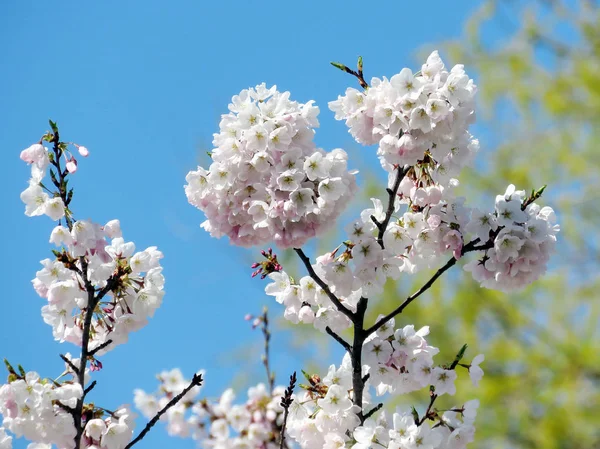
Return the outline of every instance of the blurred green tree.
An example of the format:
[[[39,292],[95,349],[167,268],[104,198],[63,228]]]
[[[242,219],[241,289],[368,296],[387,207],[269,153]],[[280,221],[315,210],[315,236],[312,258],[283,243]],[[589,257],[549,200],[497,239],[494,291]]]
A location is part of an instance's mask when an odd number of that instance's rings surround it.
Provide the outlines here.
[[[441,354],[456,353],[463,343],[471,345],[464,360],[469,361],[480,352],[486,355],[484,380],[478,390],[472,391],[464,374],[456,398],[447,399],[445,405],[450,406],[472,398],[463,395],[471,391],[481,402],[474,448],[592,449],[600,447],[600,311],[599,242],[600,209],[600,8],[595,2],[546,0],[524,2],[500,0],[485,2],[467,24],[465,37],[443,45],[449,61],[461,61],[478,80],[483,113],[478,118],[485,137],[477,166],[460,178],[463,186],[479,195],[475,202],[489,209],[496,194],[503,192],[509,182],[526,191],[548,184],[544,199],[558,211],[561,228],[559,249],[551,264],[551,273],[521,293],[508,294],[482,289],[465,273],[451,272],[438,281],[429,293],[409,306],[396,322],[432,325],[432,343],[441,348]],[[371,318],[390,310],[429,277],[424,274],[414,279],[388,283],[383,300],[376,303]],[[413,401],[423,406],[427,404],[427,398],[412,397]],[[492,29],[496,39],[488,38]]]

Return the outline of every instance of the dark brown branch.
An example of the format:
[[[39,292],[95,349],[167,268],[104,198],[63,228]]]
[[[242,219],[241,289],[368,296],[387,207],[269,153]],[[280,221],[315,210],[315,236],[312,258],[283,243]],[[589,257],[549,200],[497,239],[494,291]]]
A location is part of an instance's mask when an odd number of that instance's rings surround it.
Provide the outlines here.
[[[271,372],[270,365],[269,355],[270,343],[271,334],[269,330],[268,310],[265,306],[263,310],[262,320],[262,324],[261,329],[263,334],[264,340],[264,345],[265,353],[263,357],[263,362],[266,371],[270,393],[273,393],[275,378],[274,373]]]
[[[367,82],[365,81],[363,71],[363,66],[362,57],[359,56],[358,61],[357,68],[357,72],[344,65],[340,63],[335,62],[331,62],[331,65],[343,71],[356,77],[360,85],[363,89],[367,89],[369,86]]]
[[[95,379],[84,391],[83,395],[84,397],[95,387],[97,383]]]
[[[99,300],[95,296],[94,288],[87,276],[87,263],[83,271],[83,276],[88,296],[88,303],[85,314],[82,338],[82,345],[80,361],[80,367],[78,373],[78,381],[82,388],[85,389],[85,371],[89,354],[88,350],[90,335],[91,324],[95,308]],[[79,449],[80,447],[84,429],[81,422],[84,402],[83,396],[78,400],[73,417],[74,423],[76,428],[75,445],[75,449]]]
[[[78,368],[73,364],[71,360],[68,359],[65,355],[61,354],[59,354],[60,358],[71,368],[76,375],[78,375],[79,371],[79,368]]]
[[[347,316],[351,320],[354,322],[355,317],[352,311],[345,307],[337,297],[330,289],[326,283],[317,275],[312,266],[309,258],[305,254],[301,248],[294,248],[294,251],[297,253],[304,264],[310,276],[324,291],[340,312]]]
[[[327,334],[328,334],[334,338],[339,344],[343,346],[345,350],[349,353],[351,353],[352,349],[349,343],[347,342],[330,328],[328,325],[325,330],[326,330]]]
[[[364,328],[364,320],[368,302],[367,298],[361,297],[357,305],[357,309],[353,319],[354,329],[354,335],[352,349],[350,353],[352,364],[353,404],[358,406],[360,410],[358,414],[361,424],[364,422],[362,410],[362,405],[364,386],[362,371],[362,349],[367,335]]]
[[[157,412],[155,416],[148,422],[144,428],[124,449],[130,449],[134,445],[143,439],[145,436],[151,429],[159,420],[163,414],[167,412],[170,408],[177,404],[191,389],[197,386],[201,385],[203,379],[201,374],[194,374],[194,375],[189,385],[177,395],[172,398],[161,410]]]
[[[390,313],[380,319],[372,326],[366,330],[366,335],[368,336],[377,331],[382,326],[392,318],[401,313],[409,304],[432,286],[439,277],[457,263],[457,259],[453,257],[443,266],[417,291],[404,300],[404,302]],[[476,246],[480,240],[476,238],[463,247],[462,254],[479,250],[488,249],[491,247],[489,243],[484,245]]]
[[[397,174],[393,185],[391,189],[386,189],[388,196],[388,203],[384,221],[380,223],[376,220],[374,216],[370,217],[378,228],[378,234],[377,241],[382,249],[384,248],[383,238],[389,224],[392,215],[394,211],[395,202],[400,183],[408,171],[408,166],[404,167],[397,167]]]
[[[108,339],[110,340],[107,340],[103,343],[97,347],[90,351],[88,356],[91,357],[95,356],[96,353],[110,345],[112,342],[112,340]]]
[[[382,403],[377,404],[377,405],[364,415],[364,419],[365,421],[378,411],[383,407],[383,403]]]
[[[279,449],[283,449],[285,440],[285,433],[289,412],[289,408],[293,401],[292,397],[295,386],[297,380],[295,371],[290,377],[290,381],[288,386],[282,398],[280,404],[284,410],[284,414],[283,421],[281,429],[279,445]]]
[[[422,418],[415,424],[418,426],[422,425],[425,421],[427,419],[433,419],[432,408],[437,398],[438,397],[433,390],[430,390],[430,402],[426,411]]]

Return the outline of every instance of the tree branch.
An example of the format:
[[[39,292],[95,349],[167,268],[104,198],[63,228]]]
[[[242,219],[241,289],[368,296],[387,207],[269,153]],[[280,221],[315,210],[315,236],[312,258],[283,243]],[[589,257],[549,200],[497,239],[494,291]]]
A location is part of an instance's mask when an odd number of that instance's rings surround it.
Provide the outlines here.
[[[383,407],[383,403],[382,403],[377,404],[377,405],[364,415],[364,419],[365,421],[378,411]]]
[[[143,439],[145,436],[151,429],[159,420],[163,414],[167,412],[170,408],[177,404],[190,390],[196,386],[201,385],[203,379],[201,374],[194,374],[194,375],[189,385],[177,395],[175,396],[159,411],[156,414],[146,425],[142,431],[138,434],[136,438],[131,441],[124,449],[130,449],[134,445]]]
[[[437,271],[421,288],[404,300],[404,302],[390,313],[380,319],[372,326],[366,330],[366,335],[368,336],[377,331],[382,326],[392,318],[401,313],[409,304],[432,286],[439,277],[457,263],[457,259],[453,257],[448,262]],[[487,243],[483,245],[475,246],[480,242],[479,238],[476,238],[463,247],[462,254],[479,250],[489,249],[493,243]]]
[[[83,395],[84,397],[95,387],[97,383],[95,379],[84,391]]]
[[[68,359],[65,355],[61,354],[59,354],[60,358],[71,368],[76,375],[78,375],[79,371],[79,368],[78,368],[73,364],[71,360]]]
[[[378,234],[377,241],[382,249],[384,249],[383,237],[388,226],[392,215],[394,211],[395,202],[400,183],[408,171],[408,166],[403,167],[397,167],[397,173],[392,189],[386,189],[388,193],[388,204],[384,221],[380,223],[376,220],[374,216],[370,217],[378,228]]]
[[[328,325],[325,330],[326,330],[327,334],[328,334],[334,338],[339,344],[343,346],[345,350],[349,353],[351,353],[352,349],[352,348],[348,342],[347,342],[330,328]]]
[[[340,312],[347,316],[350,320],[355,321],[354,313],[344,306],[334,293],[333,294],[327,284],[317,275],[312,266],[309,258],[305,254],[301,248],[294,248],[294,250],[298,255],[304,264],[310,276],[324,291]]]
[[[296,372],[292,372],[294,373],[290,376],[290,381],[284,395],[281,399],[281,403],[280,404],[284,410],[284,415],[281,429],[279,445],[279,449],[283,449],[285,441],[285,433],[289,411],[289,407],[290,407],[293,401],[292,397],[295,386],[297,380],[296,376]]]
[[[89,352],[88,356],[91,357],[93,357],[96,353],[105,348],[112,343],[112,340],[108,339],[110,340],[107,340],[103,343]]]

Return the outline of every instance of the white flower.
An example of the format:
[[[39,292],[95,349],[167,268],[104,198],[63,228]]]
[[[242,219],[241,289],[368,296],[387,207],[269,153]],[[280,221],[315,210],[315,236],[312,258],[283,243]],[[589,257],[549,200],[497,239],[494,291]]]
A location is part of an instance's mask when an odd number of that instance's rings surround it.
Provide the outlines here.
[[[474,386],[478,386],[479,382],[482,378],[484,373],[482,369],[478,366],[483,362],[485,358],[483,354],[478,354],[480,355],[475,356],[470,365],[469,370],[469,375],[474,385]]]

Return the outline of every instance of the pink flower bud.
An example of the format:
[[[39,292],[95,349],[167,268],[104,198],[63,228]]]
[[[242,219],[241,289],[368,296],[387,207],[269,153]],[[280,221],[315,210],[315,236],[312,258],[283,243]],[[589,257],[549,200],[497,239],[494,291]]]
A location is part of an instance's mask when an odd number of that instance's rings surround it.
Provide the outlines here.
[[[76,145],[81,156],[86,157],[89,155],[89,151],[86,147],[82,146]]]
[[[249,321],[249,320],[253,319],[253,315],[249,314],[246,314],[244,318],[245,321]]]
[[[67,162],[66,167],[67,171],[72,174],[74,174],[77,170],[77,161],[74,159],[76,158],[73,158]]]

